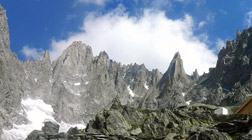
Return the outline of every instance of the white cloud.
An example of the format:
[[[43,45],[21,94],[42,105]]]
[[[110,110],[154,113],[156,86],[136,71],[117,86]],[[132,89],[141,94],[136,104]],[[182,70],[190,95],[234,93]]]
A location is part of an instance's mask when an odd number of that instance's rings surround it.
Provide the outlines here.
[[[198,29],[200,29],[206,25],[207,24],[213,23],[215,19],[215,14],[211,13],[208,13],[206,17],[205,21],[203,21],[199,22],[198,27]]]
[[[78,0],[79,2],[90,3],[98,5],[103,5],[109,0]]]
[[[43,54],[44,54],[44,50],[35,48],[31,48],[27,45],[26,45],[22,48],[21,53],[27,58],[25,59],[29,58],[34,60],[38,58],[42,58]]]
[[[250,27],[252,24],[252,11],[248,11],[250,12],[246,13],[245,18],[245,26]]]
[[[105,50],[109,55],[111,59],[127,64],[136,62],[136,63],[140,64],[144,63],[149,69],[157,68],[163,72],[166,71],[173,56],[178,51],[179,51],[184,62],[184,66],[187,73],[191,74],[196,67],[200,73],[207,72],[209,67],[215,66],[217,58],[213,51],[208,49],[208,46],[198,37],[194,35],[193,29],[195,28],[192,17],[186,14],[183,18],[174,20],[167,18],[164,12],[160,11],[145,10],[143,15],[138,18],[130,16],[122,10],[124,8],[121,7],[104,15],[89,14],[84,21],[80,32],[69,36],[66,40],[53,40],[51,48],[51,57],[54,61],[61,53],[67,47],[74,41],[81,41],[91,46],[95,55],[97,56],[100,51]]]
[[[199,21],[198,27],[199,29],[203,27],[206,23],[206,21],[201,21],[200,23]]]

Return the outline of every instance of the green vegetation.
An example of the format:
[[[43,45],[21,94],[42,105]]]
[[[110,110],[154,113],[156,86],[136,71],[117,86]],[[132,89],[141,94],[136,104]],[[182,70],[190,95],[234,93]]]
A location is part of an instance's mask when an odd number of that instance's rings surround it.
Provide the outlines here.
[[[234,136],[229,136],[234,140],[238,140],[239,138],[240,137],[236,135]]]

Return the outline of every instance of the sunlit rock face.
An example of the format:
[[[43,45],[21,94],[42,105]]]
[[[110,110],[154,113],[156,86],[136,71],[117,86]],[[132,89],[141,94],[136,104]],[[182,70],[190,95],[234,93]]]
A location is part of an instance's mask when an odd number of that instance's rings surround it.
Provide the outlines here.
[[[33,61],[29,60],[22,62],[18,60],[15,54],[11,52],[10,47],[9,31],[7,21],[6,11],[0,6],[0,96],[0,124],[2,139],[22,139],[32,130],[37,129],[41,129],[43,122],[49,119],[60,124],[60,131],[66,130],[71,126],[75,124],[83,124],[82,127],[99,112],[103,110],[115,97],[119,97],[123,104],[128,104],[132,106],[138,107],[142,100],[141,100],[147,93],[155,88],[162,75],[158,70],[149,71],[144,65],[133,64],[127,65],[123,65],[110,59],[106,52],[102,52],[97,56],[93,56],[91,47],[81,42],[74,42],[64,51],[60,57],[51,63],[49,52],[45,52],[44,56]],[[39,114],[39,117],[35,116]]]
[[[87,122],[95,117],[96,114],[101,112],[111,105],[112,101],[116,97],[120,99],[122,104],[140,108],[146,108],[150,109],[165,108],[173,109],[185,105],[191,105],[195,103],[202,103],[226,106],[227,105],[238,105],[242,103],[251,95],[252,87],[251,68],[252,44],[252,28],[247,29],[237,36],[236,40],[226,42],[227,46],[220,51],[216,68],[210,69],[210,73],[199,76],[197,70],[190,76],[185,73],[182,60],[179,53],[176,53],[172,61],[167,63],[168,68],[164,75],[156,69],[151,71],[146,68],[144,64],[140,65],[136,64],[122,65],[121,63],[111,60],[106,52],[102,52],[97,56],[93,56],[91,47],[81,42],[75,41],[53,62],[50,59],[50,55],[47,50],[43,57],[39,58],[34,61],[28,60],[22,63],[10,49],[10,40],[6,12],[0,5],[0,112],[0,132],[2,139],[24,139],[32,130],[37,129],[41,130],[43,123],[48,120],[52,121],[60,125],[60,131],[65,131],[70,127],[76,125],[83,128]]]

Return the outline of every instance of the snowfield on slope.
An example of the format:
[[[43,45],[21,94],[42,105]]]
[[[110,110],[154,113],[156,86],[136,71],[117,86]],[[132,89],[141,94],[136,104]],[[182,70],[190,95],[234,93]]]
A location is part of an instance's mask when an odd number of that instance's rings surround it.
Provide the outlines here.
[[[31,132],[34,130],[41,130],[44,125],[44,122],[47,121],[51,121],[60,125],[60,132],[65,132],[71,127],[77,127],[81,129],[84,129],[86,126],[82,124],[77,124],[75,125],[66,123],[62,121],[59,123],[55,120],[53,116],[54,114],[53,109],[51,105],[45,103],[43,100],[39,99],[31,99],[29,98],[21,101],[22,107],[20,114],[24,115],[29,121],[29,123],[20,125],[13,124],[13,128],[9,130],[3,130],[3,134],[1,137],[2,140],[24,140],[29,134]]]

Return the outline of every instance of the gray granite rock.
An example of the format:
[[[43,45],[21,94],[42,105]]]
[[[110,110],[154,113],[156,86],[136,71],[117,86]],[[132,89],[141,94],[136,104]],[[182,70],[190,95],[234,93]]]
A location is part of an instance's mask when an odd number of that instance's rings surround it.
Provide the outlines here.
[[[227,106],[234,105],[240,105],[244,103],[252,94],[252,85],[251,87],[252,80],[251,75],[252,69],[251,64],[252,66],[251,56],[252,58],[252,47],[251,40],[252,28],[248,28],[241,33],[237,32],[237,38],[231,41],[227,41],[225,48],[222,48],[218,55],[218,60],[215,68],[211,68],[209,73],[202,76],[196,86],[186,95],[186,100],[190,100],[194,103],[200,103],[198,102],[217,105]]]

